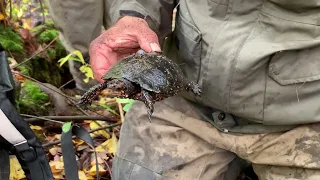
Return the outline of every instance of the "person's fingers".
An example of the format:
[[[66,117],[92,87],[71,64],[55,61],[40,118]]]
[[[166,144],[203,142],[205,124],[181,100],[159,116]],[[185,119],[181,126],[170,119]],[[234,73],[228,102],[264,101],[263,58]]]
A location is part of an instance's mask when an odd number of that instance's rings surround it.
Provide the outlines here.
[[[101,82],[103,81],[101,78],[117,61],[127,56],[137,52],[140,48],[147,52],[160,52],[161,50],[158,40],[157,34],[149,28],[149,26],[145,20],[139,18],[131,17],[124,17],[118,21],[115,25],[108,30],[102,34],[91,43],[89,48],[90,62],[94,75],[95,79]]]
[[[161,51],[161,49],[159,43],[157,34],[154,32],[149,28],[146,28],[142,31],[138,33],[137,32],[136,38],[138,41],[140,47],[147,52],[150,52]]]
[[[106,42],[106,43],[108,46],[109,47],[116,51],[116,50],[121,49],[127,49],[138,48],[139,46],[139,45],[136,38],[132,36],[126,35],[128,36],[118,37],[112,37],[112,39],[108,39]]]

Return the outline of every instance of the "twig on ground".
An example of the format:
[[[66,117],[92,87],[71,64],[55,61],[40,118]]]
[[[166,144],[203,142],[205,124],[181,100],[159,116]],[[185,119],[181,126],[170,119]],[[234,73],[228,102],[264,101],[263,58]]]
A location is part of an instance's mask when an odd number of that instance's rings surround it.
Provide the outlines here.
[[[103,160],[106,165],[108,169],[110,174],[111,180],[114,180],[112,173],[112,171],[108,163],[104,160]]]
[[[64,87],[70,83],[74,81],[74,79],[72,79],[70,80],[58,88],[60,89]]]
[[[117,101],[118,106],[120,114],[121,120],[122,123],[124,120],[124,115],[123,108],[120,102]]]
[[[76,122],[76,121],[93,120],[105,121],[112,122],[118,122],[108,117],[92,116],[45,116],[39,117],[35,116],[36,117],[29,118],[24,120],[28,122],[33,122],[39,120],[37,119],[46,118],[55,120],[59,120],[63,122],[72,120],[72,121]]]
[[[90,130],[89,133],[93,133],[93,132],[109,128],[112,128],[122,124],[120,121],[119,123],[111,124],[112,125],[102,126],[102,127]],[[56,141],[50,142],[42,145],[43,148],[46,148],[51,146],[56,145],[62,142],[60,141],[62,140],[58,140]],[[76,138],[76,136],[72,136],[72,139]]]
[[[14,59],[14,56],[12,54],[10,50],[8,50],[10,57]]]
[[[63,124],[63,122],[62,121],[58,121],[45,117],[40,117],[32,115],[25,114],[21,114],[21,116],[26,117],[36,118],[39,119],[48,121],[56,123]]]
[[[42,49],[35,54],[30,57],[22,62],[12,67],[12,69],[14,69],[19,66],[29,61],[39,54],[45,50],[54,42],[60,37],[58,36],[55,38],[47,45]]]

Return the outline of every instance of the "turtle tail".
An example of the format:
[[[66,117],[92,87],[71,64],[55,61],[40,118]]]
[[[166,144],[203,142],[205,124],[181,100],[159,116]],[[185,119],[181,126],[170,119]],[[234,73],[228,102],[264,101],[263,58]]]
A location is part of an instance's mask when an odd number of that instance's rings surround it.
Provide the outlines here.
[[[106,88],[107,88],[108,85],[107,82],[103,82],[103,83],[98,84],[90,88],[86,93],[82,95],[80,101],[76,104],[82,105],[87,104],[91,104],[93,99],[96,97],[97,93],[98,92]]]

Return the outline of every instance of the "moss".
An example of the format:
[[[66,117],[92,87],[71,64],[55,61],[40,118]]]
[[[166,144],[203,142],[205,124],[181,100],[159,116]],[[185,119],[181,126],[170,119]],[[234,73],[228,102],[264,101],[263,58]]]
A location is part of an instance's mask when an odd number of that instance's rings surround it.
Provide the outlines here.
[[[3,24],[0,24],[0,42],[6,50],[18,52],[18,53],[23,54],[23,41],[21,37],[11,28],[10,27],[6,28],[5,28]]]
[[[49,42],[53,40],[53,39],[57,37],[58,33],[58,31],[54,29],[48,29],[50,30],[46,30],[40,34],[40,38],[39,36],[40,41],[45,42]]]
[[[38,57],[32,61],[31,62],[34,70],[32,73],[32,77],[42,82],[46,82],[58,87],[61,86],[62,82],[62,78],[60,73],[60,69],[57,64],[57,63],[52,62],[48,62],[46,59],[39,57]]]
[[[21,91],[21,95],[17,103],[19,107],[18,109],[20,112],[21,113],[39,113],[44,112],[46,111],[46,107],[44,105],[49,103],[49,98],[47,94],[43,93],[38,85],[38,84],[35,83],[31,81],[25,81],[23,87]]]
[[[55,27],[54,22],[50,19],[46,19],[45,24],[44,24],[37,26],[30,30],[31,33],[33,33],[37,34],[42,32],[46,30],[47,29],[55,29]]]
[[[47,51],[47,53],[50,59],[56,59],[56,50],[52,48],[48,48]]]
[[[25,64],[27,65],[22,65],[17,67],[17,68],[22,74],[30,76],[32,72],[32,67],[29,66],[31,65]]]
[[[67,56],[67,52],[62,44],[60,40],[58,40],[56,44],[56,47],[55,47],[57,59],[58,60],[62,57],[63,57]]]

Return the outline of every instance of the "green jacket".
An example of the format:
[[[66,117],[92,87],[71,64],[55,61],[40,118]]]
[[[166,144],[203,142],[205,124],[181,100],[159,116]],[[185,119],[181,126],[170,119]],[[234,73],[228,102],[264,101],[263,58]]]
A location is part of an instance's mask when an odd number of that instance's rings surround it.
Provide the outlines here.
[[[320,30],[320,0],[309,1],[301,0],[291,1],[285,0],[200,0],[180,0],[178,10],[172,44],[178,49],[175,54],[181,62],[181,67],[189,79],[198,82],[204,92],[201,98],[194,100],[203,105],[211,107],[260,124],[269,125],[293,125],[316,122],[320,121]],[[110,15],[113,22],[119,19],[119,10],[134,10],[142,14],[150,16],[152,20],[150,24],[162,39],[170,34],[172,11],[177,4],[172,0],[116,0],[111,3]],[[188,98],[193,98],[190,93]]]

